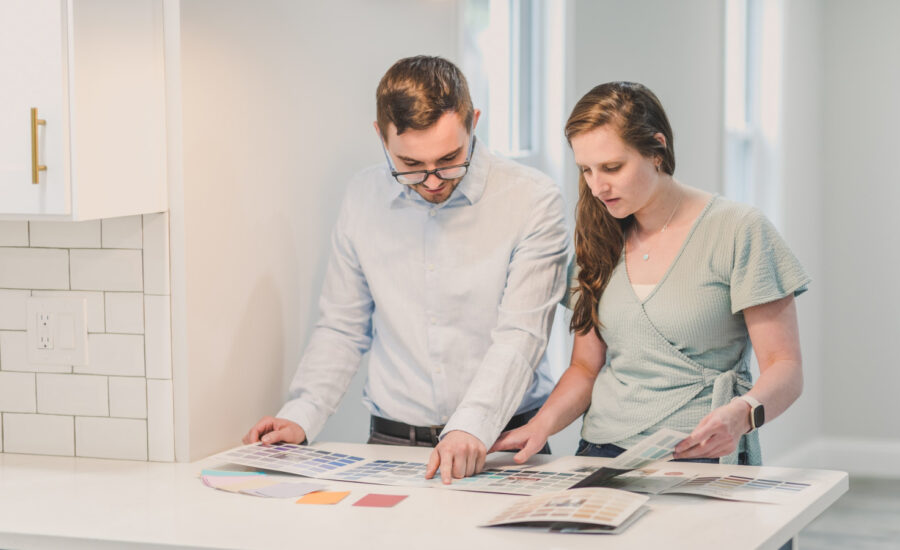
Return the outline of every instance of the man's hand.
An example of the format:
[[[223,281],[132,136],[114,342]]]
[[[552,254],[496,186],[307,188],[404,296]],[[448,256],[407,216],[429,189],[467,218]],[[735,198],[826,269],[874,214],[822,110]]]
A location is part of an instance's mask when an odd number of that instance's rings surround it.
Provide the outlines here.
[[[271,444],[283,442],[288,443],[299,444],[306,440],[306,434],[302,427],[292,421],[280,418],[265,416],[242,438],[243,444],[249,444],[261,441],[266,444]]]
[[[749,416],[749,405],[743,401],[737,400],[715,409],[702,419],[692,433],[675,447],[674,458],[679,459],[708,458],[715,458],[725,456],[733,452],[737,447],[741,436],[750,429]]]
[[[456,430],[449,432],[434,449],[429,459],[425,475],[426,480],[433,478],[436,472],[440,468],[443,484],[451,484],[451,478],[461,478],[473,475],[482,471],[485,463],[486,449],[484,445],[478,438],[464,431]]]

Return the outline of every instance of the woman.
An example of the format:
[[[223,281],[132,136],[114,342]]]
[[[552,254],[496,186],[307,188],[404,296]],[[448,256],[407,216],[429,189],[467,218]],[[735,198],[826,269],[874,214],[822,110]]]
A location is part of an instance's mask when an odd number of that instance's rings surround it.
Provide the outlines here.
[[[538,414],[525,426],[503,434],[491,450],[521,449],[514,458],[520,463],[542,448],[547,439],[586,412],[578,455],[613,457],[663,426],[691,434],[675,448],[675,458],[712,462],[760,464],[757,426],[780,415],[796,400],[802,389],[801,359],[794,297],[805,291],[810,280],[769,221],[757,210],[682,184],[673,177],[675,162],[672,130],[657,96],[639,83],[615,82],[596,86],[577,103],[566,125],[566,135],[581,173],[575,238],[578,273],[571,328],[575,334],[571,364]],[[751,349],[755,350],[761,372],[752,385],[748,368]]]

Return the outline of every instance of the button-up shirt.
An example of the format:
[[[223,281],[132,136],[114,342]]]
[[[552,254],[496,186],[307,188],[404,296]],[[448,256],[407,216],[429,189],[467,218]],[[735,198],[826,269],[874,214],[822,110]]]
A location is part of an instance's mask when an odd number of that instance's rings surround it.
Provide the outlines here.
[[[321,315],[289,389],[289,400],[277,415],[297,422],[313,440],[336,408],[366,352],[370,352],[364,402],[371,414],[417,426],[446,425],[441,435],[460,429],[477,437],[489,448],[513,414],[539,407],[553,388],[544,354],[556,306],[565,292],[568,239],[564,218],[564,202],[556,185],[545,174],[491,154],[483,145],[477,143],[468,172],[447,201],[431,204],[411,189],[394,181],[386,165],[373,166],[357,175],[348,186],[332,238],[332,251],[319,303]]]

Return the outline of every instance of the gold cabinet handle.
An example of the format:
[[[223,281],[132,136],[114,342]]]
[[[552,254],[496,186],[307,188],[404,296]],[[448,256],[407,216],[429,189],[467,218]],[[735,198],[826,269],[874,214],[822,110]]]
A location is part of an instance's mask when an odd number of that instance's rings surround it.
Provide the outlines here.
[[[32,184],[39,184],[39,172],[48,170],[46,166],[38,164],[38,126],[45,126],[47,121],[37,118],[37,108],[31,108],[31,141],[32,163]]]

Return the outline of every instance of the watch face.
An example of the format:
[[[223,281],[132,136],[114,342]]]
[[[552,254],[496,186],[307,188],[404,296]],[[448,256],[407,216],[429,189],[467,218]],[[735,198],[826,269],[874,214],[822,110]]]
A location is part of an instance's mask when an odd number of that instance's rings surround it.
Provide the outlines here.
[[[755,428],[759,428],[764,424],[765,420],[765,414],[763,404],[753,408],[752,412],[753,426]]]

